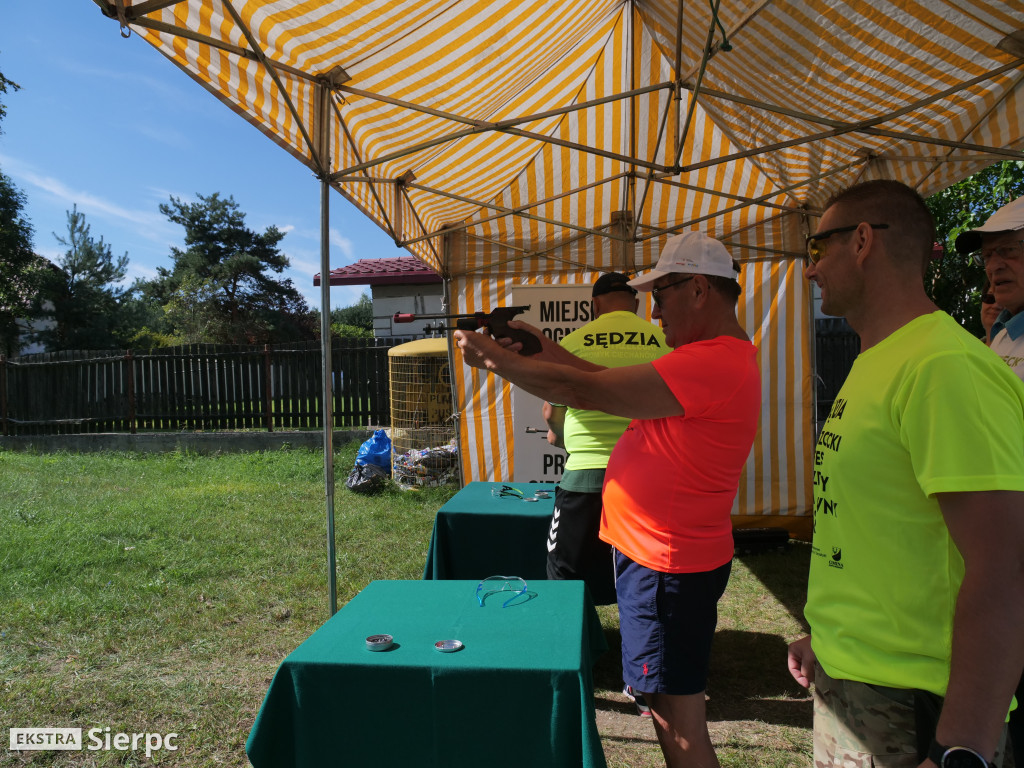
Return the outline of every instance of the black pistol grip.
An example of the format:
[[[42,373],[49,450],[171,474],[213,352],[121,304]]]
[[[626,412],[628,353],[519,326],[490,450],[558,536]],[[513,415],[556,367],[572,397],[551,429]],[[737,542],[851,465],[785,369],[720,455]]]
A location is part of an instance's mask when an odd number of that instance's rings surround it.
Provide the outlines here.
[[[513,329],[508,326],[508,321],[530,308],[527,306],[519,307],[498,307],[491,313],[487,323],[488,330],[494,338],[505,337],[522,344],[519,354],[523,356],[530,356],[541,352],[542,344],[536,336],[528,331],[521,329]]]
[[[542,345],[539,339],[533,334],[523,329],[512,329],[506,327],[503,335],[507,336],[516,342],[520,342],[522,347],[518,354],[525,356],[531,356],[542,351]]]

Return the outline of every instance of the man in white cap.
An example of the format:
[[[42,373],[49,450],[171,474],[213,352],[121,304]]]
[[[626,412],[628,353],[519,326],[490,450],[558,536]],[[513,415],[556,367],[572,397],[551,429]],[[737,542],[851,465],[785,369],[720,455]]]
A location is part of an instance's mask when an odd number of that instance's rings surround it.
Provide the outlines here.
[[[957,251],[965,255],[972,255],[976,262],[985,269],[994,303],[1002,308],[988,332],[989,345],[1010,367],[1018,377],[1024,380],[1024,281],[1024,197],[1020,197],[997,210],[981,227],[961,233],[955,243]],[[1008,730],[1016,764],[1024,767],[1024,676],[1021,676],[1016,689],[1017,709],[1011,713]]]
[[[1024,289],[1024,196],[998,209],[981,227],[961,233],[956,239],[955,246],[959,253],[972,256],[976,262],[985,269],[996,304],[1003,308],[990,330],[990,347],[1000,355],[1020,378],[1024,380]]]
[[[671,352],[650,363],[605,369],[574,356],[544,338],[542,352],[531,358],[515,354],[518,344],[504,346],[477,332],[456,332],[455,338],[466,363],[495,373],[537,396],[577,408],[594,409],[633,419],[613,450],[605,475],[600,536],[614,547],[624,681],[647,700],[667,766],[719,766],[706,726],[705,693],[711,644],[717,621],[717,604],[727,584],[734,549],[730,516],[741,474],[755,438],[761,401],[761,384],[756,349],[735,316],[740,287],[736,280],[737,267],[721,243],[695,231],[669,238],[654,270],[629,282],[638,290],[651,292],[655,305],[651,316],[660,320]]]

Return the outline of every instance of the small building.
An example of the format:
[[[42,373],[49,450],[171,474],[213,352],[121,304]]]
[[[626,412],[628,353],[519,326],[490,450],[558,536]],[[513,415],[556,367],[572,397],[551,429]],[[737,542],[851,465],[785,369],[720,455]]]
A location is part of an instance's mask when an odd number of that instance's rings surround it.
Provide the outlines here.
[[[443,278],[419,259],[410,256],[361,259],[352,264],[330,271],[330,285],[370,285],[374,319],[374,336],[380,337],[428,335],[425,325],[435,324],[439,321],[422,320],[409,323],[395,324],[392,319],[395,313],[438,314],[443,312]],[[314,275],[314,285],[320,285],[320,274]]]

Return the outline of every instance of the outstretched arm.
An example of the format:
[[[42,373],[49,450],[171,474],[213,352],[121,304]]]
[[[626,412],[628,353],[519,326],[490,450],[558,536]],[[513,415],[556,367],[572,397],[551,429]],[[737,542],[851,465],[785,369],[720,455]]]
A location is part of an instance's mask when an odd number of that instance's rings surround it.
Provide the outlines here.
[[[456,344],[462,352],[464,361],[470,366],[493,372],[526,391],[543,399],[582,409],[600,410],[610,414],[630,418],[651,419],[683,414],[683,409],[665,382],[650,363],[624,367],[595,370],[583,370],[573,365],[540,361],[539,356],[523,357],[502,346],[485,334],[458,330],[454,336]]]

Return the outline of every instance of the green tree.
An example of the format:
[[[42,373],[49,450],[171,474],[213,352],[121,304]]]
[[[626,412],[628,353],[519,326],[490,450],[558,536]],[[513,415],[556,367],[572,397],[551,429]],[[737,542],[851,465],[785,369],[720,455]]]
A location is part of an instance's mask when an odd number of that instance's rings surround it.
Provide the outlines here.
[[[204,323],[204,341],[227,343],[273,342],[315,338],[315,317],[290,280],[276,278],[288,265],[288,259],[278,248],[285,234],[273,226],[258,234],[245,226],[245,217],[232,197],[221,198],[218,192],[208,196],[199,195],[197,202],[189,203],[172,196],[169,204],[160,204],[161,213],[185,229],[184,248],[172,248],[172,269],[158,268],[158,276],[146,289],[146,294],[166,306],[183,306],[182,302],[195,295],[196,285],[211,293],[209,300],[215,311],[212,322]],[[189,288],[174,303],[176,294],[190,278]],[[171,331],[177,336],[193,332],[177,328],[171,323]]]
[[[374,338],[373,331],[360,326],[354,326],[346,324],[331,322],[331,332],[334,337],[350,339],[355,338]]]
[[[135,331],[131,317],[125,312],[128,301],[128,290],[120,286],[127,273],[128,254],[115,257],[109,244],[92,236],[90,226],[76,205],[67,215],[67,236],[53,235],[66,252],[58,261],[59,270],[50,271],[44,296],[51,302],[55,327],[37,332],[34,336],[51,349],[106,349],[124,346]]]
[[[369,294],[364,292],[356,303],[347,307],[338,308],[331,311],[331,330],[334,335],[349,338],[373,338],[373,309],[372,300]]]
[[[33,228],[24,214],[26,199],[24,195],[4,173],[0,172],[0,354],[13,355],[20,351],[18,320],[29,318],[34,299],[38,294],[42,281],[47,271],[47,262],[35,254],[32,246]],[[0,94],[18,90],[19,86],[0,73]],[[0,121],[6,115],[6,109],[4,103],[0,100]]]
[[[995,210],[1024,194],[1024,161],[1004,161],[993,165],[933,195],[926,201],[936,221],[937,241],[944,249],[943,256],[929,264],[926,279],[926,286],[933,301],[975,335],[982,336],[979,314],[981,290],[986,280],[983,269],[973,264],[970,258],[957,254],[954,245],[956,237],[962,232],[982,225]]]
[[[137,278],[122,299],[121,310],[125,331],[124,346],[136,349],[147,349],[174,346],[180,343],[170,332],[165,309],[149,292],[149,281]]]
[[[10,356],[16,354],[20,349],[19,339],[21,332],[17,322],[33,315],[34,301],[39,294],[48,271],[46,260],[36,255],[32,248],[33,229],[22,213],[26,201],[24,195],[5,174],[0,173],[0,353]]]
[[[217,288],[210,279],[203,280],[195,274],[186,275],[164,308],[166,319],[175,332],[171,338],[174,344],[193,344],[205,341],[211,337],[219,319],[219,313],[217,301]]]

